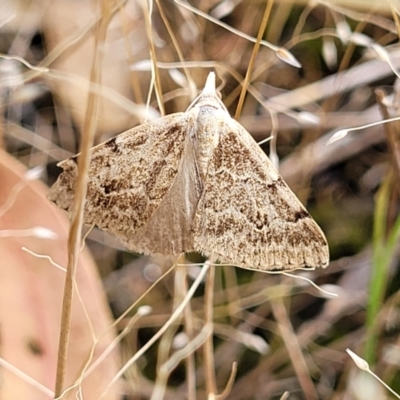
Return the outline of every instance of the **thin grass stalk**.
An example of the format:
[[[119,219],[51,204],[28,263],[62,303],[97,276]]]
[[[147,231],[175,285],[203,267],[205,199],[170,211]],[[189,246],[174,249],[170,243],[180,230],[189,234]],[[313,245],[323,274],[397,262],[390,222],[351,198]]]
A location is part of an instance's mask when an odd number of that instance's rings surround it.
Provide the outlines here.
[[[273,3],[273,0],[267,0],[267,3],[264,12],[263,18],[260,26],[258,32],[257,39],[252,52],[249,62],[239,99],[237,108],[235,114],[235,119],[238,120],[240,116],[243,107],[245,96],[246,96],[247,88],[250,82],[256,57],[258,53],[261,43],[262,38],[264,34],[271,12]]]
[[[186,67],[185,62],[185,58],[180,48],[179,43],[176,37],[165,13],[162,5],[160,1],[156,0],[160,15],[170,36],[171,40],[176,51],[179,59],[182,64],[182,67],[185,73],[188,82],[192,83],[193,79],[191,75],[190,69]],[[192,101],[196,97],[197,93],[192,93],[193,86],[191,83],[189,86],[191,98]]]
[[[210,333],[204,345],[204,363],[206,383],[206,388],[208,399],[210,400],[215,398],[217,391],[215,372],[214,354],[213,341],[213,329],[210,328]],[[209,270],[206,278],[205,291],[205,325],[213,327],[213,309],[214,289],[215,271],[215,267],[216,266],[212,265]]]
[[[133,65],[135,62],[135,57],[132,50],[132,43],[130,42],[129,23],[126,10],[124,9],[122,3],[120,6],[119,18],[120,18],[122,30],[124,34],[124,45],[127,58],[129,65]],[[144,98],[140,84],[140,79],[138,74],[136,70],[131,69],[129,73],[131,85],[134,96],[135,102],[138,104],[144,104]]]
[[[81,155],[78,161],[78,173],[76,185],[76,191],[72,208],[71,224],[68,241],[68,260],[64,290],[61,321],[59,345],[55,389],[55,398],[60,396],[63,389],[67,358],[68,345],[69,341],[72,304],[73,296],[73,290],[77,264],[81,246],[81,230],[83,222],[84,204],[86,196],[90,158],[90,150],[93,145],[96,127],[98,107],[98,95],[91,91],[89,91],[86,116],[82,134]],[[107,2],[102,2],[102,16],[96,25],[95,32],[95,36],[94,57],[92,67],[90,80],[91,84],[100,84],[100,79],[102,56],[102,44],[104,43],[108,26],[112,15],[108,11]]]
[[[171,325],[161,338],[158,350],[157,365],[157,375],[155,383],[155,387],[151,399],[155,400],[163,398],[167,387],[168,378],[171,371],[163,367],[166,363],[170,354],[173,340],[182,319],[180,315],[173,325]],[[185,267],[181,265],[180,259],[178,260],[176,270],[175,268],[174,293],[173,308],[174,312],[185,297],[185,293],[183,293],[183,282],[186,278]]]
[[[187,400],[196,400],[196,385],[195,362],[195,358],[194,353],[190,353],[187,357],[185,361],[186,378],[187,388]],[[185,309],[184,314],[184,324],[185,332],[187,336],[189,342],[193,340],[194,334],[194,318],[190,302]],[[185,298],[188,290],[188,277],[187,272],[185,267],[186,274],[185,277],[182,290]]]
[[[376,204],[374,218],[373,252],[372,271],[369,289],[369,294],[366,319],[367,335],[364,353],[364,357],[369,365],[374,365],[376,360],[376,353],[378,341],[377,325],[379,312],[381,308],[387,284],[390,264],[393,258],[396,246],[400,238],[400,215],[397,219],[387,238],[386,238],[386,220],[391,188],[393,181],[393,171],[388,174],[378,192],[376,198]]]
[[[160,75],[159,70],[157,66],[157,62],[156,51],[153,39],[152,14],[152,7],[150,8],[147,0],[141,0],[141,3],[144,15],[144,19],[146,28],[147,35],[149,42],[149,48],[151,64],[152,77],[154,84],[155,93],[158,105],[161,115],[165,116],[165,109],[163,100],[162,95],[162,88]]]
[[[300,385],[303,391],[304,397],[308,400],[318,400],[319,397],[315,387],[310,376],[306,362],[303,355],[299,341],[294,331],[285,306],[281,297],[279,297],[270,302],[271,304],[273,314],[278,323],[281,336],[284,342]]]

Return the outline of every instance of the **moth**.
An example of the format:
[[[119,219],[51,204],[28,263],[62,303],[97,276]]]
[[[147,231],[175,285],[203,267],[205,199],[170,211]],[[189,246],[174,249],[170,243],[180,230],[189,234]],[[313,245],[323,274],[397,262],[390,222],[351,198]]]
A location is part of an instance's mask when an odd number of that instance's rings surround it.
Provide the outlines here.
[[[173,255],[196,251],[213,260],[249,269],[262,271],[325,267],[329,261],[329,251],[324,234],[276,170],[266,155],[242,125],[230,117],[215,88],[215,73],[211,72],[201,93],[186,111],[169,115],[133,128],[93,148],[92,152],[84,216],[85,223],[94,225],[117,236],[127,248],[137,253]],[[70,211],[73,200],[79,154],[58,164],[63,170],[47,196],[61,208]]]

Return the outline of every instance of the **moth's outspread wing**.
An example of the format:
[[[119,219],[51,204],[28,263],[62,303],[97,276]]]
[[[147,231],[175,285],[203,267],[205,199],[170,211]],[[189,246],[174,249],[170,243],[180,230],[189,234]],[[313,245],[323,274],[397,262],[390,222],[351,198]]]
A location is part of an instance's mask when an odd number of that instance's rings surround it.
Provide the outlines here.
[[[157,223],[153,218],[171,190],[178,191],[174,183],[178,176],[187,139],[187,113],[177,113],[129,130],[93,148],[89,176],[84,216],[85,223],[95,225],[118,236],[131,250],[147,253],[175,254],[186,250],[190,246],[187,242],[189,236],[185,213],[191,213],[190,224],[193,220],[194,211],[173,204],[176,193],[168,200],[161,213],[169,216],[171,221],[179,221],[181,224],[169,224],[164,221]],[[77,160],[76,156],[59,163],[64,170],[50,191],[47,197],[63,209],[70,210],[74,195],[74,189],[77,173]],[[187,179],[193,178],[193,170],[179,177],[180,186]],[[197,205],[198,197],[193,206]],[[137,234],[141,228],[141,234]]]
[[[218,144],[213,153],[204,183],[204,188],[195,217],[194,234],[194,249],[220,262],[258,270],[291,269],[297,268],[327,266],[329,259],[329,254],[326,240],[321,230],[277,172],[267,157],[250,135],[239,123],[229,118],[221,127]]]

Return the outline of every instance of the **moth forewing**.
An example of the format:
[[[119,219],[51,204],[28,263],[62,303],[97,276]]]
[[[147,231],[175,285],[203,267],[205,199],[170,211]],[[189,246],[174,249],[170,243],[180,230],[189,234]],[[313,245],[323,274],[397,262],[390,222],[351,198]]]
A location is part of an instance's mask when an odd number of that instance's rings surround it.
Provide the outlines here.
[[[143,227],[149,224],[153,215],[162,204],[165,196],[171,189],[176,178],[184,151],[186,136],[187,113],[177,113],[131,129],[93,148],[89,173],[89,179],[84,216],[85,223],[95,225],[118,236],[131,250],[151,252],[139,242],[133,239],[136,232]],[[47,197],[64,209],[69,210],[72,204],[77,171],[76,165],[77,155],[58,164],[64,169],[50,191]],[[164,230],[165,238],[170,237],[170,227],[160,225],[159,230]],[[155,242],[153,250],[157,249]]]
[[[202,195],[199,204],[194,227],[194,246],[196,250],[225,264],[234,264],[244,268],[262,270],[289,269],[324,266],[328,264],[329,254],[326,240],[321,230],[275,169],[270,161],[251,136],[239,123],[228,117],[221,128],[218,143],[209,162]]]

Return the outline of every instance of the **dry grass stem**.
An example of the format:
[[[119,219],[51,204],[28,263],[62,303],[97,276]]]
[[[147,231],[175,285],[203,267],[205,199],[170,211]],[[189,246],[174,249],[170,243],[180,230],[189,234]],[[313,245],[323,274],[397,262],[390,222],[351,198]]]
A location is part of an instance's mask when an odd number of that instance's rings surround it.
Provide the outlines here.
[[[238,120],[241,114],[248,85],[250,83],[254,65],[260,46],[261,39],[263,36],[269,19],[273,3],[273,0],[267,0],[263,16],[262,21],[259,28],[257,38],[250,58],[249,63],[244,80],[243,84],[235,114],[235,119]]]
[[[205,319],[204,324],[210,328],[208,331],[209,333],[206,341],[204,345],[204,362],[206,387],[208,399],[210,400],[214,399],[217,393],[217,389],[214,366],[215,365],[214,358],[213,333],[213,308],[215,272],[215,267],[211,266],[206,277],[205,290],[205,299],[204,310]]]
[[[55,392],[55,399],[61,395],[63,388],[66,364],[71,320],[71,312],[74,282],[76,267],[81,245],[81,230],[83,222],[83,212],[86,193],[88,176],[87,172],[89,168],[90,158],[90,148],[93,146],[96,124],[98,97],[91,92],[89,93],[86,119],[82,139],[81,154],[78,165],[78,175],[76,187],[76,194],[71,215],[71,225],[68,243],[69,253],[64,292],[60,331],[60,335]],[[90,81],[97,84],[100,80],[100,66],[102,58],[102,54],[100,48],[104,42],[111,15],[108,14],[108,10],[104,9],[104,15],[97,25],[95,52]]]
[[[290,321],[284,304],[282,299],[278,298],[273,300],[271,304],[273,313],[278,323],[280,332],[292,362],[304,394],[307,400],[318,400],[319,397],[311,378],[299,343]]]

